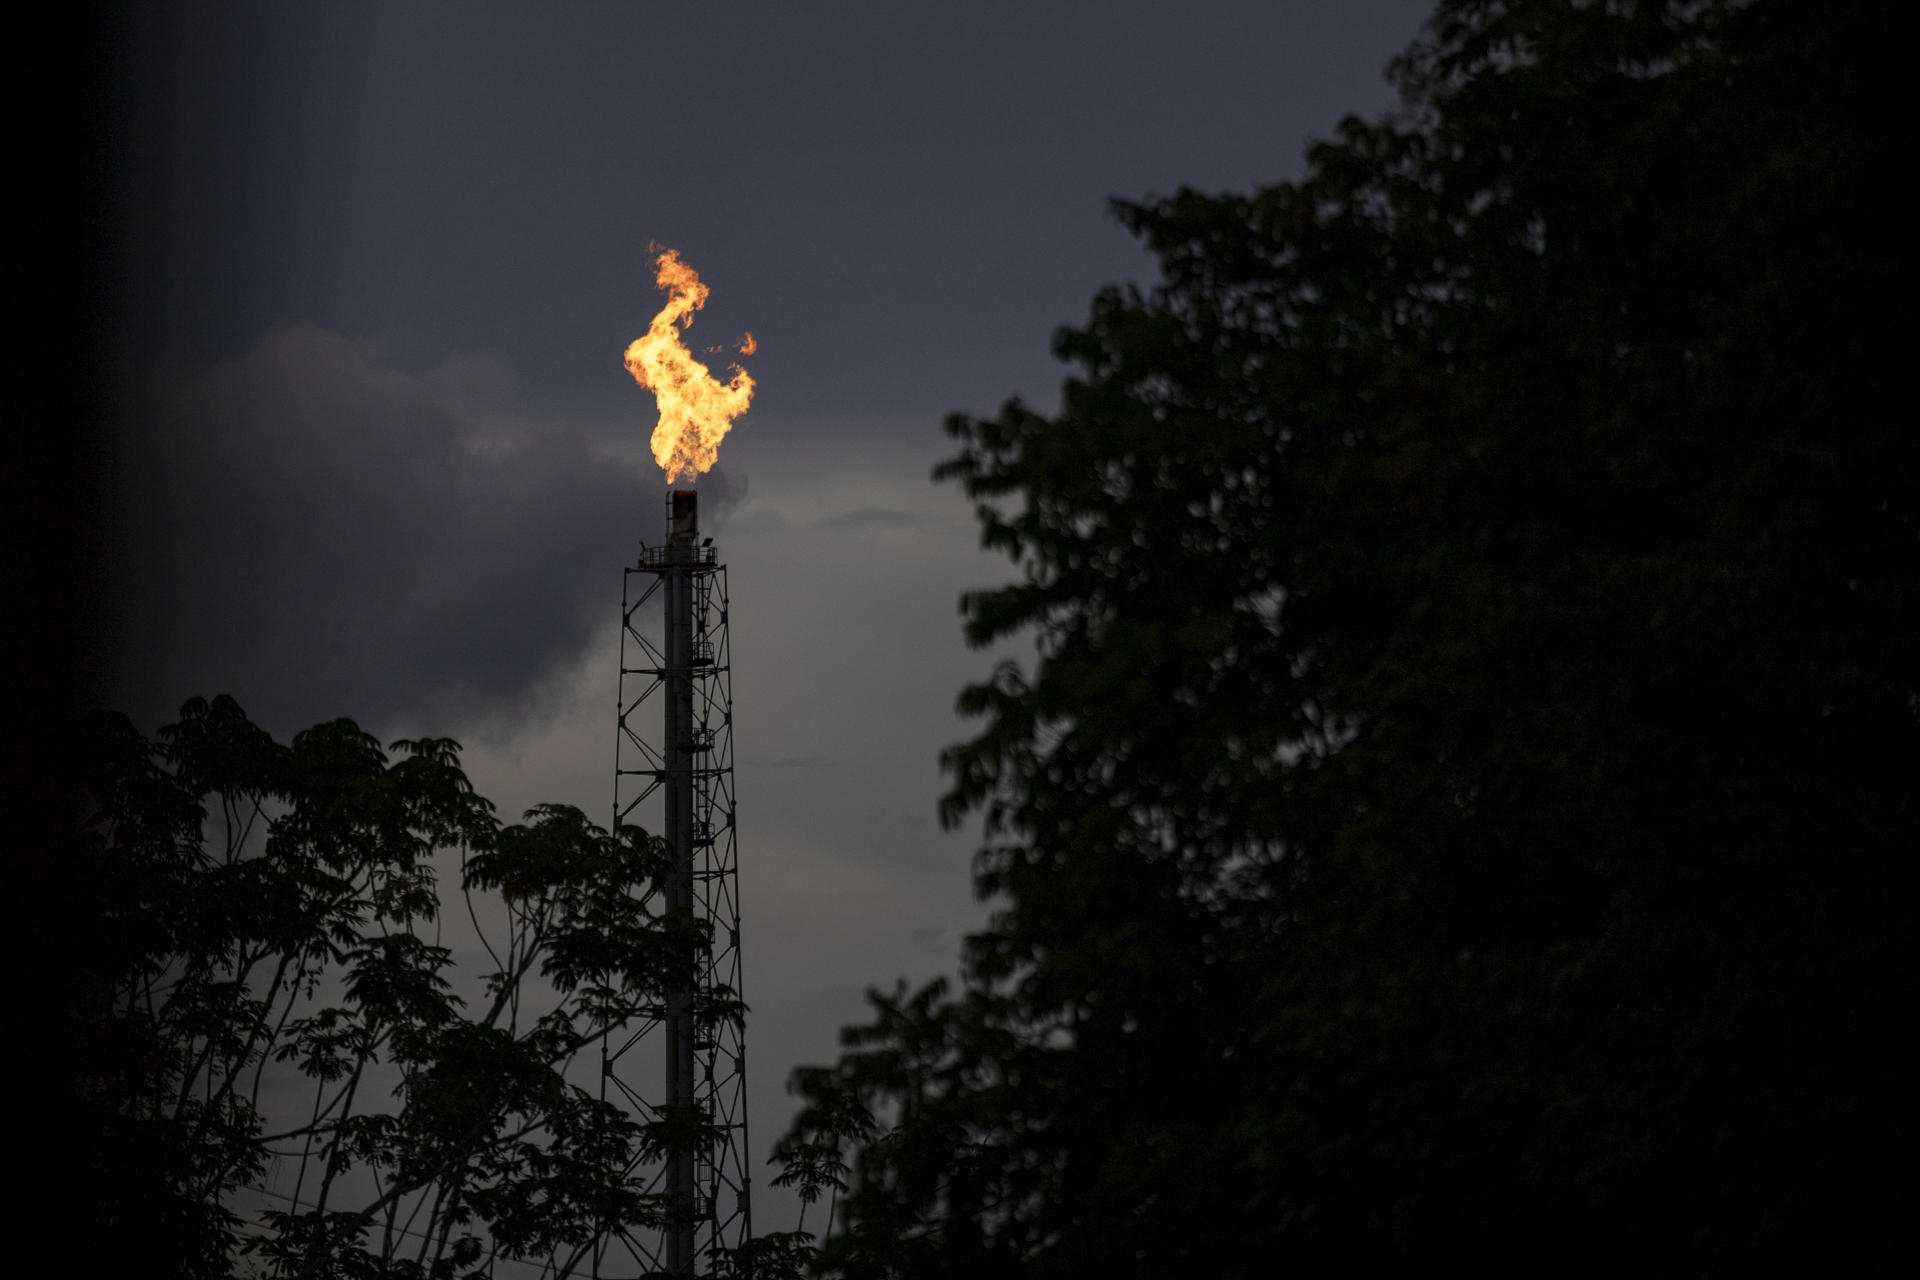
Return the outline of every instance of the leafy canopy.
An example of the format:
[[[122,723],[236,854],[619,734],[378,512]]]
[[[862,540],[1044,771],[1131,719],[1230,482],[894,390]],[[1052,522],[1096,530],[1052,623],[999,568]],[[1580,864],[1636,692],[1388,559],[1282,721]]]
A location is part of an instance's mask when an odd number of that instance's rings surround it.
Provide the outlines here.
[[[224,697],[186,703],[178,720],[149,741],[120,716],[101,716],[93,727],[91,797],[81,846],[105,913],[100,999],[82,1017],[93,1038],[84,1092],[95,1114],[95,1259],[154,1275],[227,1276],[241,1254],[257,1275],[439,1278],[491,1274],[498,1258],[534,1259],[555,1276],[591,1270],[594,1246],[616,1230],[659,1228],[674,1208],[643,1175],[665,1152],[712,1144],[705,1120],[661,1107],[643,1117],[600,1091],[592,1048],[688,987],[706,939],[703,924],[649,907],[672,862],[662,842],[631,826],[608,833],[568,806],[542,805],[505,827],[463,774],[451,739],[380,743],[346,719],[315,726],[280,744]],[[462,974],[441,937],[440,851],[459,853],[466,908],[489,966]],[[725,1264],[772,1275],[790,1241],[773,1241]],[[741,1003],[722,987],[695,1012],[706,1024],[744,1016]]]
[[[1885,180],[1898,171],[1900,6],[1773,0],[1448,0],[1395,68],[1402,108],[1311,148],[1305,178],[1243,195],[1180,194],[1116,207],[1161,263],[1154,289],[1107,289],[1055,347],[1072,368],[1060,411],[950,420],[960,451],[938,471],[975,499],[985,543],[1013,560],[1017,580],[962,601],[970,641],[1028,637],[1038,650],[960,695],[980,732],[948,752],[947,818],[983,821],[976,882],[997,913],[968,946],[963,986],[882,995],[836,1065],[796,1076],[806,1106],[786,1147],[799,1186],[844,1200],[822,1261],[842,1275],[1268,1275],[1276,1264],[1432,1257],[1609,1267],[1651,1257],[1715,1266],[1801,1248],[1869,1248],[1893,1227],[1894,1194],[1874,1173],[1913,1139],[1910,1104],[1881,1031],[1911,992],[1912,848],[1920,823],[1920,440],[1894,398],[1902,334],[1882,323],[1915,296],[1912,236]]]

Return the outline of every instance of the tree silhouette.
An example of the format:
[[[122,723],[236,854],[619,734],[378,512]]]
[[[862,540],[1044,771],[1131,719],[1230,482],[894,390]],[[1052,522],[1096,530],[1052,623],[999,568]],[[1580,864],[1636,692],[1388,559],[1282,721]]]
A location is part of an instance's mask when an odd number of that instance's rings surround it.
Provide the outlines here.
[[[1158,287],[1105,291],[1055,349],[1073,367],[1060,412],[950,421],[961,451],[937,473],[962,485],[1018,580],[962,601],[970,641],[1029,636],[1039,652],[962,693],[981,732],[949,752],[948,819],[983,819],[976,883],[998,911],[966,948],[964,985],[879,995],[837,1064],[795,1077],[807,1106],[786,1145],[792,1180],[844,1198],[821,1264],[843,1276],[1270,1274],[1277,1266],[1445,1259],[1608,1270],[1653,1260],[1693,1270],[1812,1250],[1831,1260],[1886,1243],[1901,1208],[1887,1170],[1915,1136],[1889,1020],[1912,997],[1912,856],[1920,826],[1920,441],[1896,398],[1904,335],[1883,323],[1914,295],[1913,237],[1885,179],[1905,166],[1893,134],[1905,12],[1890,3],[1448,0],[1395,68],[1401,109],[1311,149],[1306,177],[1247,195],[1180,194],[1117,209],[1160,259]]]
[[[577,1272],[611,1225],[660,1225],[672,1206],[633,1178],[636,1165],[712,1135],[664,1110],[644,1122],[567,1076],[576,1053],[688,985],[702,925],[646,909],[636,893],[672,871],[663,843],[634,827],[607,833],[567,806],[537,806],[522,824],[501,826],[459,768],[457,744],[444,738],[397,742],[389,753],[349,720],[322,723],[279,744],[226,697],[193,701],[152,741],[117,715],[97,719],[82,850],[105,917],[94,1004],[80,1018],[92,1034],[85,1085],[97,1134],[95,1232],[85,1250],[146,1274],[226,1275],[241,1256],[255,1275],[434,1277],[491,1273],[495,1255],[543,1259],[557,1276]],[[491,967],[461,996],[451,948],[441,943],[435,853],[459,851],[466,904]],[[710,1021],[744,1013],[724,991],[697,1014]],[[262,1187],[273,1162],[291,1164],[290,1187]],[[250,1189],[273,1198],[265,1212],[238,1213]],[[485,894],[494,919],[483,926],[476,900]]]

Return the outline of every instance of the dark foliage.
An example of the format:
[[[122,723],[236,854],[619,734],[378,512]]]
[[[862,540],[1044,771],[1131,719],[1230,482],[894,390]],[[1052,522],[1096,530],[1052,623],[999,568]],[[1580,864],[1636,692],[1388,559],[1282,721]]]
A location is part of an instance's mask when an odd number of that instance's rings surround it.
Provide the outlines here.
[[[644,889],[671,871],[663,843],[630,826],[610,834],[567,806],[537,806],[522,824],[501,826],[460,769],[457,744],[443,738],[396,742],[393,754],[347,719],[317,725],[280,744],[225,697],[192,702],[152,741],[118,715],[96,718],[78,852],[102,922],[87,956],[81,1086],[93,1187],[82,1258],[157,1276],[226,1276],[242,1257],[253,1275],[435,1278],[491,1274],[498,1256],[535,1259],[559,1276],[590,1268],[592,1247],[616,1227],[658,1227],[672,1207],[635,1166],[713,1138],[701,1121],[665,1111],[644,1119],[599,1096],[595,1072],[572,1070],[577,1056],[689,985],[703,926],[649,909]],[[438,866],[456,854],[486,971],[461,975],[441,938]],[[696,1012],[707,1025],[745,1013],[723,988]],[[778,1240],[734,1264],[769,1275],[782,1256]],[[276,1162],[292,1172],[276,1189],[265,1177]]]
[[[984,818],[976,882],[999,910],[967,949],[965,988],[881,997],[836,1067],[803,1073],[790,1176],[816,1193],[846,1188],[822,1264],[843,1275],[1268,1275],[1281,1267],[1443,1259],[1570,1270],[1720,1267],[1807,1251],[1833,1261],[1884,1245],[1904,1211],[1895,1169],[1915,1140],[1903,1061],[1890,1047],[1912,995],[1913,857],[1920,824],[1920,436],[1899,397],[1916,279],[1911,221],[1888,190],[1909,149],[1893,137],[1910,38],[1894,3],[1448,0],[1396,68],[1404,106],[1383,122],[1345,121],[1299,181],[1240,196],[1178,195],[1117,210],[1161,260],[1159,288],[1106,291],[1056,349],[1075,369],[1056,417],[1022,408],[949,423],[961,452],[940,470],[976,500],[986,542],[1016,562],[1018,581],[964,600],[969,639],[1033,638],[1040,656],[964,691],[981,733],[949,753],[949,818]]]

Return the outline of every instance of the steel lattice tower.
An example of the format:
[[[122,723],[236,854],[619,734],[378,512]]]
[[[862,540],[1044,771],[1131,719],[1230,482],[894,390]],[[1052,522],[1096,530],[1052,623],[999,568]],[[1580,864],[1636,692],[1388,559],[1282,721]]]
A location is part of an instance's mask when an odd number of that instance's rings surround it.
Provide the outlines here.
[[[661,902],[647,889],[637,907],[705,925],[705,940],[691,945],[691,982],[616,1039],[602,1037],[602,1097],[621,1102],[647,1120],[662,1118],[668,1109],[706,1125],[712,1140],[633,1171],[646,1190],[665,1193],[677,1220],[661,1230],[611,1230],[593,1256],[594,1275],[689,1274],[712,1267],[717,1253],[751,1239],[744,1026],[739,1018],[713,1015],[717,1001],[742,998],[727,578],[712,540],[698,537],[696,493],[685,490],[670,493],[667,545],[643,548],[639,563],[624,569],[613,829],[630,823],[639,804],[660,793],[664,815],[660,830],[672,848],[674,869]],[[665,625],[658,644],[636,624],[641,611],[659,596]],[[655,706],[661,707],[657,741],[645,729]],[[665,1063],[642,1049],[650,1043],[663,1045]]]

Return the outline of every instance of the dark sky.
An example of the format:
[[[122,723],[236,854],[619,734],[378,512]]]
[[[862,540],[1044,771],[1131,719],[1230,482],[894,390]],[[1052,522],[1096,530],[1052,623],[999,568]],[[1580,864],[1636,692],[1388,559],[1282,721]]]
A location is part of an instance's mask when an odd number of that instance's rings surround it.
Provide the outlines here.
[[[775,5],[175,4],[128,8],[113,26],[110,223],[102,268],[115,302],[98,357],[113,400],[106,698],[152,728],[187,695],[228,691],[278,733],[343,714],[386,736],[420,732],[461,737],[475,781],[510,815],[542,799],[607,810],[620,565],[660,529],[662,480],[644,450],[655,410],[619,359],[659,306],[647,245],[674,246],[713,289],[687,340],[697,349],[755,334],[757,396],[699,489],[731,574],[755,1146],[764,1152],[785,1124],[787,1071],[832,1056],[837,1025],[860,1015],[862,986],[947,971],[979,910],[968,890],[969,835],[937,829],[938,749],[962,735],[952,698],[991,661],[960,643],[955,597],[1007,572],[980,554],[964,502],[928,481],[948,411],[990,412],[1012,394],[1049,408],[1062,375],[1047,344],[1104,283],[1150,280],[1151,263],[1104,212],[1109,197],[1246,188],[1299,174],[1305,144],[1392,101],[1380,71],[1415,32],[1426,5],[1385,0],[1298,0],[1267,4]],[[762,1227],[790,1227],[793,1205],[763,1190]]]

